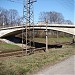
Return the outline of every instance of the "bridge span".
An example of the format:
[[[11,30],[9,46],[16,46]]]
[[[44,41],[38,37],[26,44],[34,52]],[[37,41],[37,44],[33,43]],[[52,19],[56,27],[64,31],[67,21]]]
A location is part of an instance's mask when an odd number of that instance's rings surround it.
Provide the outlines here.
[[[48,30],[54,30],[64,32],[70,34],[75,35],[75,25],[69,25],[61,24],[63,25],[59,24],[48,24],[47,27]],[[23,29],[26,29],[26,26],[14,26],[12,27],[0,28],[0,37],[4,37],[14,35],[21,33]],[[35,30],[46,30],[46,24],[42,24],[44,25],[34,25],[34,29]],[[33,26],[28,26],[28,30],[29,28],[32,29],[33,27]]]

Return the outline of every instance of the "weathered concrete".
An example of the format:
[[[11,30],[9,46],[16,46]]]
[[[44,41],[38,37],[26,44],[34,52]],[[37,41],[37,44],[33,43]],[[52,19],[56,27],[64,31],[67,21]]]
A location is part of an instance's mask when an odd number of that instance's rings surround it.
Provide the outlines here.
[[[75,35],[75,25],[67,25],[53,24],[54,25],[50,24],[52,25],[48,25],[47,29],[50,30],[54,30],[63,32],[68,33],[74,35]],[[22,32],[22,29],[26,29],[21,27],[23,26],[15,26],[13,27],[1,28],[0,31],[0,37],[11,36],[11,35],[15,35]],[[44,25],[40,25],[38,26],[34,26],[34,29],[37,30],[46,30],[46,26]],[[30,28],[32,29],[32,25]]]

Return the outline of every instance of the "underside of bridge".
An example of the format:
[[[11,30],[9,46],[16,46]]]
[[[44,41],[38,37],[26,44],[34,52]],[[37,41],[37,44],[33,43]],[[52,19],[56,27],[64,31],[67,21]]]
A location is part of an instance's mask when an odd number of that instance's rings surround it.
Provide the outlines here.
[[[8,33],[7,30],[3,32],[6,34],[2,34],[1,37],[7,37],[14,36],[18,34],[22,34],[22,28],[21,30],[17,30],[13,31],[11,29]],[[74,35],[68,32],[58,30],[48,29],[48,34],[52,33],[50,32],[52,31],[56,32],[57,35],[57,32],[63,33],[71,35]],[[46,30],[44,29],[34,29],[34,34],[38,32],[35,31],[40,31],[44,33],[45,33]],[[26,33],[26,30],[23,30],[23,33],[25,35],[24,33]],[[32,33],[31,31],[31,36],[32,36],[33,31]],[[28,34],[26,35],[30,35],[28,31]],[[32,29],[31,30],[32,32]],[[41,32],[41,34],[42,34],[42,33]],[[22,37],[22,36],[21,35],[21,37]],[[24,35],[24,37],[25,37],[25,36]]]
[[[2,38],[4,38],[11,41],[15,43],[21,43],[22,45],[22,31],[20,29],[18,32],[14,32],[7,35]],[[53,30],[48,30],[48,37],[50,38],[54,38],[52,37],[59,39],[59,37],[65,37],[63,36],[67,37],[65,36],[70,37],[68,36],[72,37],[73,35],[61,32],[60,32]],[[37,38],[45,38],[46,37],[46,33],[45,30],[35,30],[34,33],[35,31],[35,36],[34,34],[35,38],[39,37]],[[39,47],[46,47],[46,44],[45,43],[41,43],[41,41],[37,42],[35,41],[34,43],[36,48]],[[23,38],[23,44],[26,44],[26,40],[27,39]],[[31,41],[31,46],[34,46],[32,45],[33,41]],[[27,44],[29,42],[29,38],[27,41]],[[52,47],[50,44],[48,47]],[[29,34],[26,36],[29,37]],[[24,33],[25,33],[25,32],[24,31]],[[29,45],[30,44],[28,44],[28,45]]]

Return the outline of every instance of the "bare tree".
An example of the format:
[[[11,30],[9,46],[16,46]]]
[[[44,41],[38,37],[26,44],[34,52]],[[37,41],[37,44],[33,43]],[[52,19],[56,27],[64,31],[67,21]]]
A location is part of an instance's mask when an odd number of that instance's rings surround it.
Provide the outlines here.
[[[59,23],[57,24],[63,23],[64,18],[62,14],[57,12],[50,12],[50,20],[49,18],[51,24],[52,23]]]
[[[74,24],[69,20],[65,20],[62,14],[58,12],[52,11],[48,12],[41,12],[39,18],[39,19],[41,22],[45,22],[45,18],[49,19],[48,20],[48,23],[53,24],[51,23],[58,24],[65,24],[63,23],[68,24]]]
[[[13,9],[7,10],[8,9],[4,9],[0,7],[0,26],[2,26],[4,22],[4,26],[8,26],[9,25],[10,26],[20,24],[21,20],[21,19],[17,11],[18,10]]]
[[[18,23],[16,22],[18,18],[18,14],[17,10],[13,9],[10,9],[9,12],[9,21],[11,25],[16,25]]]
[[[59,23],[57,24],[63,23],[64,19],[63,15],[60,13],[54,11],[52,12],[41,12],[39,17],[40,21],[45,21],[45,17],[46,18],[48,19],[48,23]]]
[[[7,10],[0,7],[0,23],[1,27],[4,23],[4,25],[7,25],[8,21],[7,23],[8,19],[8,11]]]
[[[23,18],[19,16],[18,16],[16,21],[18,26],[22,24],[23,20]]]
[[[65,19],[64,24],[73,24],[71,20],[66,20]]]

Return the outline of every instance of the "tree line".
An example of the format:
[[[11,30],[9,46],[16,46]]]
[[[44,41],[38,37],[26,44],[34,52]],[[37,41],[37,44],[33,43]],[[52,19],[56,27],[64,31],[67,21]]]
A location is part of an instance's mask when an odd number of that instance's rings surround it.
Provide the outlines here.
[[[21,25],[22,23],[22,21],[23,17],[20,17],[18,11],[14,9],[10,9],[8,10],[0,7],[0,27],[4,25],[7,26]],[[72,21],[68,20],[65,20],[63,15],[61,13],[53,11],[49,11],[51,12],[40,12],[39,19],[40,22],[45,22],[45,19],[49,20],[48,21],[48,23],[53,24],[73,24]]]
[[[4,26],[8,26],[12,25],[10,26],[16,25],[20,25],[20,24],[22,20],[22,19],[19,15],[17,10],[13,9],[8,9],[10,10],[4,9],[0,7],[0,26],[6,25]]]
[[[48,12],[40,12],[39,19],[40,22],[45,22],[45,19],[47,19],[49,24],[73,24],[71,20],[65,20],[63,15],[61,15],[63,14],[58,12],[52,11]]]
[[[72,24],[73,24],[72,21],[68,20],[65,20],[63,15],[61,15],[63,14],[58,12],[52,11],[48,12],[40,12],[39,19],[39,23],[45,23],[47,18],[48,24],[69,24],[67,25]],[[48,37],[57,37],[57,31],[52,30],[48,30]],[[37,32],[35,36],[36,37],[41,37],[43,38],[47,35],[43,32],[45,31],[41,31],[37,30]],[[66,33],[60,32],[58,32],[58,33],[60,37],[63,37],[64,35],[67,36],[72,36],[67,34]]]

